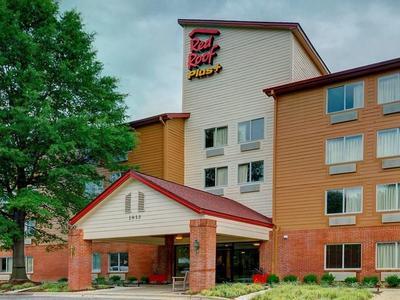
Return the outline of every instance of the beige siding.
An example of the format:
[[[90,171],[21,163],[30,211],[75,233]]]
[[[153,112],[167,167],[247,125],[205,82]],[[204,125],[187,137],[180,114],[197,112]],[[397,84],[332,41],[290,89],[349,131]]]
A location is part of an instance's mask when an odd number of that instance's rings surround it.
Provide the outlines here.
[[[296,81],[308,78],[316,77],[317,76],[322,75],[318,69],[312,61],[310,57],[301,45],[297,39],[293,35],[292,44],[293,57],[292,70],[292,81]]]
[[[146,186],[136,181],[129,179],[106,199],[81,220],[77,224],[78,228],[83,228],[85,235],[85,239],[102,239],[124,237],[133,237],[168,234],[175,234],[189,232],[189,220],[202,217],[173,200]],[[136,209],[137,205],[135,200],[138,191],[144,192],[145,198],[145,212],[139,214]],[[125,214],[125,197],[128,193],[132,193],[132,214]],[[129,215],[141,215],[141,220],[129,220]]]

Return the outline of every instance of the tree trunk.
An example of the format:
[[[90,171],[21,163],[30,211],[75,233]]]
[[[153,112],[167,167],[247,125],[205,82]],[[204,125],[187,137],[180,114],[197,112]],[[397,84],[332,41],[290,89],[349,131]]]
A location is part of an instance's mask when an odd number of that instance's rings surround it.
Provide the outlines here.
[[[16,210],[13,215],[14,217],[14,222],[16,223],[21,234],[17,236],[13,239],[13,263],[12,272],[11,276],[10,281],[29,281],[26,273],[25,262],[25,243],[24,239],[25,219],[25,213],[22,211]]]

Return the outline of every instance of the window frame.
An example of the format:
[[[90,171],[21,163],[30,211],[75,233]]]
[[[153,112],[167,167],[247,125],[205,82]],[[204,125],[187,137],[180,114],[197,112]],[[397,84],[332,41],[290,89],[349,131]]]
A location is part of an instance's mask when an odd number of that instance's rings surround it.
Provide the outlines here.
[[[325,215],[327,216],[331,216],[348,215],[361,214],[363,211],[363,194],[364,196],[363,186],[354,186],[354,187],[334,188],[329,189],[325,190]],[[333,213],[329,213],[327,212],[328,208],[328,192],[331,190],[342,190],[344,196],[345,190],[351,189],[355,189],[356,188],[360,188],[361,192],[361,210],[358,212],[353,212]],[[345,198],[343,195],[343,201],[342,199],[343,204],[343,208],[345,207],[344,202],[345,202]]]
[[[362,266],[363,260],[362,261],[363,255],[362,243],[360,243],[354,242],[356,243],[339,243],[325,244],[324,247],[324,270],[327,271],[335,271],[352,270],[359,271],[357,270],[362,270]],[[360,245],[360,267],[358,268],[344,268],[345,256],[344,257],[345,249],[345,245]],[[336,245],[342,245],[342,268],[327,268],[327,264],[326,266],[327,260],[327,246],[333,246]]]
[[[327,87],[326,92],[325,111],[327,115],[337,114],[339,113],[351,111],[364,108],[365,96],[365,82],[363,79],[362,81],[350,82],[345,84]],[[339,88],[337,87],[344,87],[344,97],[343,101],[345,105],[346,101],[346,96],[347,86],[353,85],[360,84],[361,82],[363,94],[362,105],[359,107],[354,107],[350,109],[343,108],[345,109],[342,110],[333,112],[329,112],[328,113],[329,89]]]
[[[25,263],[26,273],[29,274],[33,274],[34,272],[34,257],[32,256],[25,256]],[[33,270],[29,271],[28,272],[27,261],[30,257],[32,261],[32,269]]]
[[[216,149],[224,148],[224,147],[228,146],[229,134],[229,130],[228,125],[222,125],[224,126],[219,126],[207,128],[206,127],[203,131],[203,147],[205,150]],[[227,139],[225,144],[220,146],[215,146],[216,142],[216,130],[220,128],[226,128],[227,130]],[[208,130],[212,130],[212,129],[214,130],[213,139],[213,146],[211,147],[207,147],[206,144],[206,131]]]
[[[9,265],[8,259],[9,260],[11,259],[12,260],[12,257],[10,256],[2,256],[1,255],[0,260],[5,259],[6,259],[6,269]],[[11,270],[1,271],[1,268],[0,270],[0,274],[8,274],[12,273],[12,261],[11,263]]]
[[[264,182],[265,176],[265,161],[263,160],[256,160],[254,161],[239,163],[237,166],[237,181],[239,185],[246,185],[260,183]],[[252,164],[257,162],[263,162],[263,179],[259,181],[252,181],[251,178],[252,168]],[[245,164],[249,164],[249,177],[250,181],[240,183],[239,176],[239,167],[242,165],[247,165]]]
[[[25,263],[26,273],[29,274],[33,274],[34,272],[34,257],[32,256],[25,256],[25,260],[24,258]],[[13,261],[13,257],[11,256],[0,256],[0,260],[2,259],[11,260],[11,270],[7,270],[4,272],[3,273],[0,269],[0,274],[10,274],[12,273]],[[30,271],[28,270],[27,265],[27,261],[30,257],[32,261],[32,270]],[[8,264],[10,263],[6,262],[6,266],[10,265]]]
[[[388,128],[377,130],[376,137],[376,158],[381,159],[391,158],[398,157],[400,156],[400,150],[399,148],[399,153],[395,155],[387,156],[379,156],[379,152],[378,148],[379,142],[379,133],[382,132],[388,131],[396,129],[397,133],[399,136],[399,144],[400,142],[400,127],[395,127],[393,128]],[[399,147],[400,149],[400,144]]]
[[[400,72],[394,72],[396,73],[385,74],[387,75],[379,76],[377,79],[377,85],[376,96],[377,104],[379,105],[383,105],[393,103],[400,102],[400,99],[389,101],[391,102],[380,102],[379,91],[380,80],[385,78],[392,77],[396,76],[398,81],[399,86],[400,84]],[[399,88],[400,90],[400,87]]]
[[[256,118],[239,122],[237,124],[237,138],[238,144],[244,144],[253,142],[258,141],[264,140],[265,138],[265,117],[258,117],[260,118]],[[263,137],[258,139],[253,139],[252,134],[253,133],[252,122],[258,120],[260,120],[263,119]],[[249,140],[246,140],[241,142],[239,139],[239,130],[240,124],[245,123],[246,123],[249,122],[250,124],[250,135]]]
[[[108,272],[111,273],[128,273],[129,271],[129,252],[111,252],[109,253],[108,254]],[[121,253],[126,253],[128,257],[128,263],[127,270],[125,271],[121,270],[121,257],[120,259]],[[110,256],[113,254],[118,254],[118,269],[116,272],[115,270],[111,270],[111,261]]]
[[[389,212],[393,212],[400,211],[399,194],[400,182],[391,182],[389,183],[385,183],[377,184],[375,185],[376,193],[376,212],[383,212],[381,213]],[[378,209],[378,186],[382,186],[383,185],[396,185],[396,193],[397,206],[399,206],[395,209],[387,210],[382,210]]]
[[[203,183],[204,189],[211,189],[227,187],[229,183],[229,170],[228,166],[221,166],[219,167],[213,167],[205,168],[203,171]],[[223,185],[217,185],[217,170],[222,168],[226,168],[227,170],[227,184]],[[210,170],[208,169],[214,169],[215,171],[215,181],[216,185],[215,186],[211,186],[207,187],[206,184],[206,170]]]
[[[91,272],[94,273],[101,273],[101,264],[102,258],[100,253],[98,252],[93,252],[92,255],[92,265]],[[100,261],[100,267],[99,269],[95,269],[93,268],[94,266],[94,260],[93,258],[95,254],[99,255]]]
[[[364,161],[364,133],[359,133],[361,134],[355,134],[342,136],[329,138],[326,138],[325,143],[325,164],[329,166],[344,164],[353,163]],[[357,160],[349,161],[345,161],[332,163],[328,163],[328,141],[331,140],[342,138],[344,138],[344,142],[346,139],[346,138],[357,137],[357,136],[361,136],[361,141],[362,139],[361,146],[361,159]]]
[[[400,245],[400,241],[379,241],[381,242],[376,242],[375,247],[375,269],[380,271],[391,270],[400,270],[400,262],[399,257]],[[396,246],[396,254],[395,252],[396,265],[399,267],[391,268],[379,268],[378,265],[378,245],[381,244],[393,244],[393,242]]]

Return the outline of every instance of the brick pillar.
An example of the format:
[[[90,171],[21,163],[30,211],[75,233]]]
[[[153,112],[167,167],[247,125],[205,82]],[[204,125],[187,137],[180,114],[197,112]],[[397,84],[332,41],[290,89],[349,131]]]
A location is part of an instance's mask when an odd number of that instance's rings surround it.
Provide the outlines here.
[[[166,262],[166,271],[168,282],[172,282],[172,278],[174,271],[174,261],[175,257],[174,244],[175,236],[173,235],[167,235],[165,237],[166,255],[167,253]]]
[[[83,239],[83,229],[71,229],[69,233],[68,240],[69,259],[68,260],[68,281],[69,289],[73,291],[84,290],[91,287],[92,252],[92,242],[87,240]]]
[[[190,290],[193,292],[197,292],[215,286],[216,249],[216,221],[207,219],[190,220],[190,267],[189,280]],[[195,249],[197,245],[199,249]]]

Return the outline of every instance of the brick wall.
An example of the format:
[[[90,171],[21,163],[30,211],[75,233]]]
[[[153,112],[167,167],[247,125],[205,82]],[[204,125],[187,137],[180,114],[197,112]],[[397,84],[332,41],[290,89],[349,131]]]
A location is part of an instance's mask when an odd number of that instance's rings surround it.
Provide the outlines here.
[[[361,271],[357,271],[357,277],[360,279],[366,276],[373,275],[380,276],[380,271],[375,270],[375,261],[376,243],[386,241],[396,241],[400,239],[400,226],[395,226],[378,227],[348,227],[308,230],[295,230],[277,231],[278,252],[277,257],[277,273],[281,276],[292,274],[296,275],[300,278],[307,274],[312,273],[316,274],[320,276],[324,273],[324,244],[353,243],[360,243],[362,252]],[[283,239],[286,234],[288,239]]]

